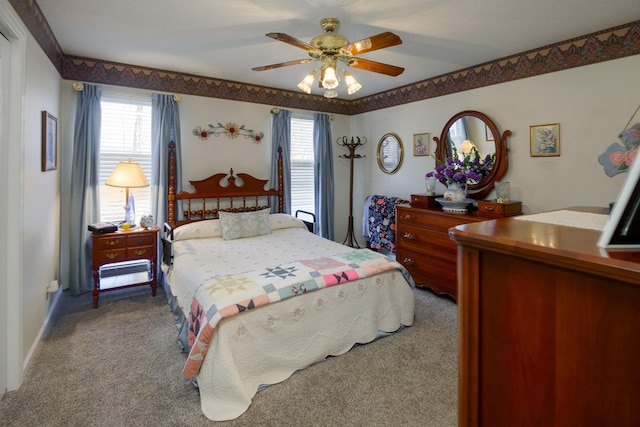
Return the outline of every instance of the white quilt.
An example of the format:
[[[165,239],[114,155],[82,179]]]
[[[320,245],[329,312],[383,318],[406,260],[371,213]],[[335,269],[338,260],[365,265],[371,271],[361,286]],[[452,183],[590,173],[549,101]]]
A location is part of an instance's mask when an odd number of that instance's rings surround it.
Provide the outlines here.
[[[370,342],[378,337],[380,332],[393,332],[404,326],[413,325],[414,303],[413,291],[400,270],[393,270],[382,274],[315,291],[243,312],[220,321],[198,375],[202,411],[211,420],[227,420],[236,418],[247,410],[255,393],[263,386],[283,381],[297,370],[302,369],[331,355],[339,355],[349,350],[354,344]],[[167,276],[167,280],[185,315],[190,316],[190,306],[199,285],[213,276],[249,272],[262,267],[287,263],[303,259],[319,258],[353,251],[353,249],[319,237],[309,232],[301,222],[301,227],[273,229],[272,234],[236,240],[224,240],[220,237],[209,237],[180,240],[173,243],[174,263]]]

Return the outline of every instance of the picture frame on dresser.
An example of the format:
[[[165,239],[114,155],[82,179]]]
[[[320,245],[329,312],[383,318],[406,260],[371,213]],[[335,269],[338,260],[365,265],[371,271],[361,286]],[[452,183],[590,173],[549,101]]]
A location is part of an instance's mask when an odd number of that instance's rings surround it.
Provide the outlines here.
[[[627,176],[615,201],[612,208],[608,219],[597,243],[598,247],[614,250],[635,250],[640,249],[640,162],[637,157],[628,171]]]

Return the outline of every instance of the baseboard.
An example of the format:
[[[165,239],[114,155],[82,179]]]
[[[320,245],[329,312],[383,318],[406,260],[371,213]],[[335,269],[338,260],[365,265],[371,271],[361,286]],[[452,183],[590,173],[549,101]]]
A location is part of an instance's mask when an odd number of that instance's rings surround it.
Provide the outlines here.
[[[37,349],[45,332],[49,326],[52,317],[56,310],[61,297],[63,291],[62,287],[58,287],[60,288],[53,294],[49,294],[52,299],[48,309],[47,314],[35,339],[28,353],[24,359],[23,364],[23,372],[27,372],[26,371],[30,364],[31,360]]]

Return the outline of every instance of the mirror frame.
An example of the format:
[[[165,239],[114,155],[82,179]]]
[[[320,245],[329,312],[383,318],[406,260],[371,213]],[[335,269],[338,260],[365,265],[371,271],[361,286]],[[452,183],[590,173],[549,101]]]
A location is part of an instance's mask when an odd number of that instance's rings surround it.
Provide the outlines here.
[[[494,187],[494,183],[502,178],[508,169],[508,156],[507,137],[511,135],[511,130],[506,130],[501,134],[493,120],[486,115],[478,111],[470,110],[466,110],[456,114],[450,118],[444,127],[440,138],[434,137],[433,139],[436,143],[435,157],[440,163],[451,156],[451,150],[448,144],[439,142],[447,140],[447,134],[451,126],[460,118],[469,116],[477,118],[484,122],[494,136],[495,150],[495,161],[491,171],[488,176],[478,183],[468,185],[467,189],[469,198],[477,199],[482,199],[486,197]]]
[[[379,168],[386,174],[392,174],[398,171],[402,164],[404,155],[404,150],[402,141],[398,135],[392,132],[384,134],[379,141],[376,152],[377,160]],[[387,137],[392,137],[396,139],[398,146],[399,156],[397,165],[392,169],[387,169],[382,162],[381,157],[382,144]]]

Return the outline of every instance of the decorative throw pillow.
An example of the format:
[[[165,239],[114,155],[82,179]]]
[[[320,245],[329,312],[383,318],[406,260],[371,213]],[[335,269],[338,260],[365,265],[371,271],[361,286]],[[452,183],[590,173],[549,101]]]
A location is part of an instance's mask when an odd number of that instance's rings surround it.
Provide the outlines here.
[[[198,221],[180,226],[175,229],[173,239],[175,241],[197,238],[218,237],[222,237],[222,230],[219,219],[214,219],[208,220]]]
[[[304,222],[297,218],[291,215],[287,214],[279,213],[274,213],[276,214],[271,214],[269,218],[271,230],[276,230],[290,228],[306,228]]]
[[[222,230],[222,236],[224,240],[230,240],[269,234],[271,233],[270,223],[269,221],[270,209],[264,209],[259,211],[235,213],[225,212],[219,212],[219,217]]]

